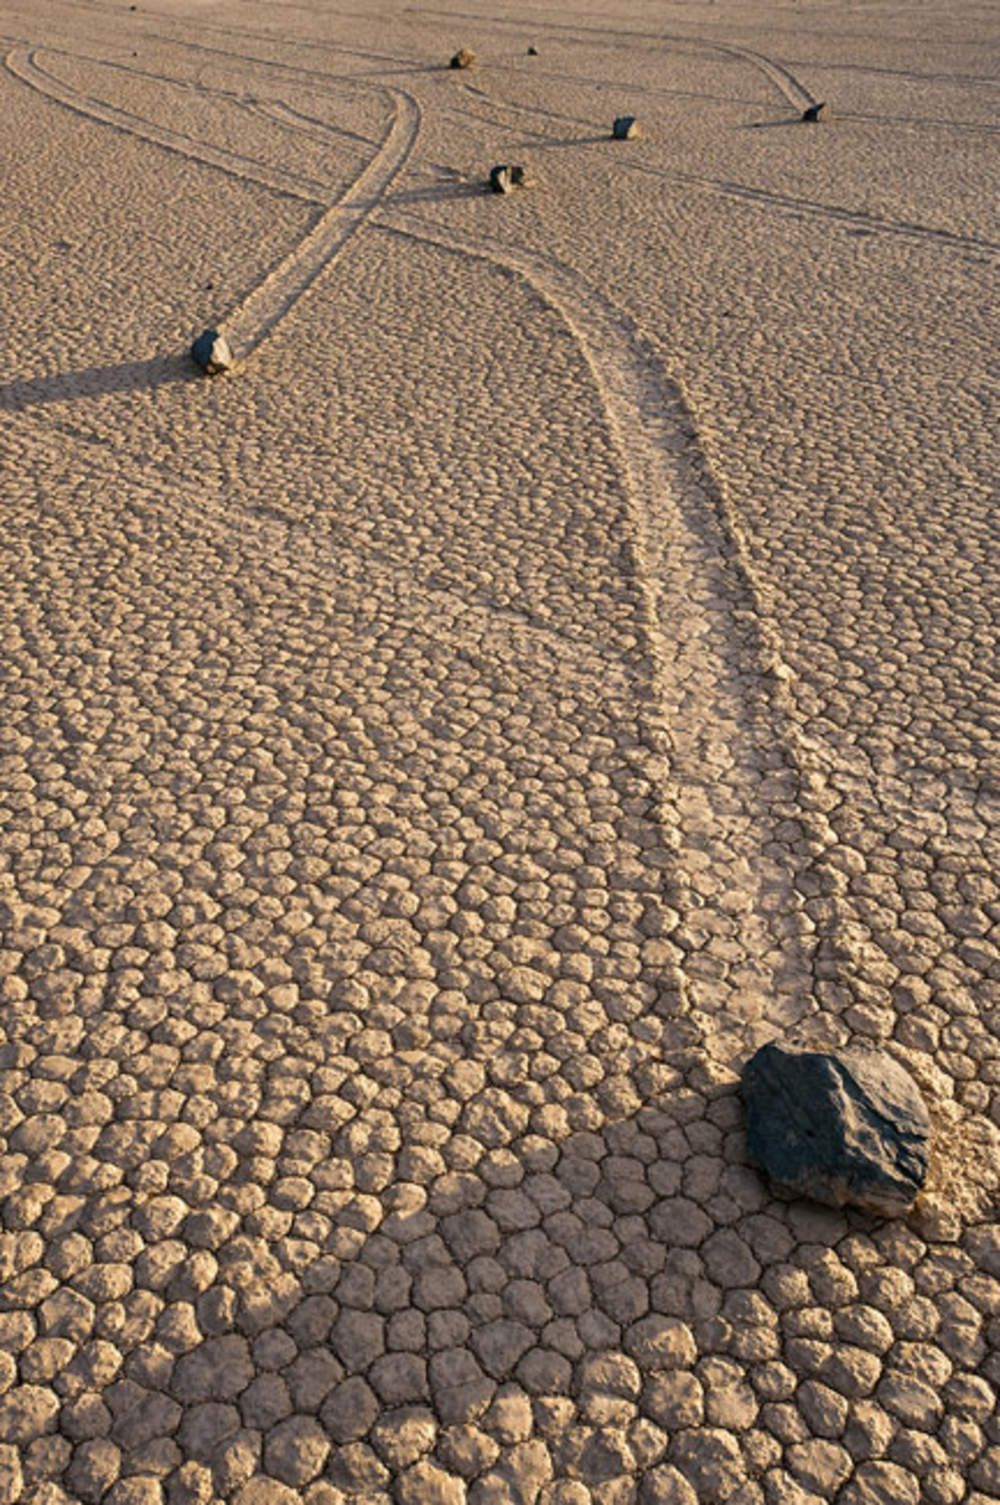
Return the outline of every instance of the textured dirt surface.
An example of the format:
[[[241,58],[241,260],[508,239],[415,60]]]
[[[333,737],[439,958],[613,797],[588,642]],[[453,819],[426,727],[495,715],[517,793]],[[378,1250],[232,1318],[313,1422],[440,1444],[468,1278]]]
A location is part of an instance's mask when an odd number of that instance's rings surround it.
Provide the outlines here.
[[[1000,1157],[1000,699],[997,688],[997,25],[990,5],[655,5],[446,8],[140,0],[139,4],[0,1],[0,131],[14,147],[0,208],[3,712],[0,759],[0,1505],[343,1505],[810,1505],[981,1505],[1000,1496]],[[921,1083],[937,1128],[930,1184],[910,1217],[895,1223],[776,1199],[747,1162],[736,1075],[759,1043],[786,1037],[884,1045]],[[184,353],[206,324],[220,325],[243,359],[231,378],[200,378]],[[499,199],[482,192],[493,163],[524,162],[537,187]],[[640,119],[641,140],[608,139],[622,113]],[[445,66],[462,45],[479,60],[467,73]]]

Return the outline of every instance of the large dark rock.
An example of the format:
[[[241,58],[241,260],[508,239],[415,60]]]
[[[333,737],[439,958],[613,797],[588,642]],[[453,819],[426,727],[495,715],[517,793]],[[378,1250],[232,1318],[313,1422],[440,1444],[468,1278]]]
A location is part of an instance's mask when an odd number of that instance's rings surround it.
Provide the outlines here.
[[[207,375],[221,374],[232,369],[234,360],[230,347],[224,336],[214,329],[206,329],[192,344],[190,353],[193,360]]]
[[[745,1110],[748,1150],[780,1191],[835,1206],[852,1205],[880,1214],[893,1215],[907,1211],[923,1186],[928,1167],[930,1124],[928,1112],[916,1084],[899,1063],[885,1053],[858,1049],[824,1052],[767,1044],[744,1067],[741,1084]]]

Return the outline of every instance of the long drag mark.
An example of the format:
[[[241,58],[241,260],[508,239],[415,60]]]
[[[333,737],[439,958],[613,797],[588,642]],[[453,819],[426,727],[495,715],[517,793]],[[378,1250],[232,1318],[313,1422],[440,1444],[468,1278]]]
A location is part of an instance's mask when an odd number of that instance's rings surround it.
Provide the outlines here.
[[[405,91],[389,88],[394,110],[393,123],[379,150],[338,203],[325,212],[299,245],[257,286],[225,322],[224,329],[236,354],[245,358],[265,338],[326,267],[332,264],[346,243],[368,217],[410,157],[420,133],[420,109],[415,99]]]
[[[87,95],[49,73],[40,63],[38,51],[20,43],[9,51],[4,61],[8,71],[29,87],[55,101],[79,116],[96,120],[121,132],[141,139],[184,158],[214,167],[230,175],[313,204],[324,201],[328,194],[323,185],[293,172],[281,172],[243,156],[198,140],[171,128],[159,125],[106,102]]]

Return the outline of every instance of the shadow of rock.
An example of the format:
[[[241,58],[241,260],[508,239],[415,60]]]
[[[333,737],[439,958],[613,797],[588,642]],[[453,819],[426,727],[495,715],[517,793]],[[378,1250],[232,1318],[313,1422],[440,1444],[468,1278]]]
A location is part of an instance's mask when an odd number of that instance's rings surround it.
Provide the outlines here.
[[[42,376],[13,381],[0,387],[0,411],[17,413],[38,405],[60,402],[67,402],[119,393],[151,390],[170,384],[199,380],[199,374],[186,355],[159,355],[145,360],[90,367],[50,376]]]
[[[748,122],[739,128],[743,129],[757,129],[782,128],[803,123],[801,114],[777,120]]]
[[[481,197],[488,191],[485,175],[482,182],[465,182],[443,183],[388,196],[381,201],[386,207],[407,204],[422,204]]]

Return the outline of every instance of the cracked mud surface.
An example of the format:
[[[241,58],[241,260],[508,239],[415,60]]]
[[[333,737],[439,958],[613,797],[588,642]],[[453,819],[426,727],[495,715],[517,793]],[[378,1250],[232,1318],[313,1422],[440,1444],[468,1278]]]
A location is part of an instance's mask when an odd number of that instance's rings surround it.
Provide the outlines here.
[[[17,148],[0,212],[6,363],[0,389],[4,653],[0,775],[0,1505],[344,1505],[699,1505],[982,1505],[1000,1495],[1000,1236],[1000,843],[996,477],[995,17],[982,5],[882,8],[631,5],[613,29],[593,13],[200,4],[3,3],[0,123]],[[790,1032],[817,1043],[880,1043],[915,1073],[935,1117],[937,1149],[928,1190],[899,1223],[777,1200],[746,1161],[736,1075],[753,1048]],[[230,329],[249,358],[230,379],[199,379],[182,352],[208,322]],[[539,187],[497,202],[480,191],[493,161],[525,161]],[[642,141],[606,140],[623,109],[640,117]],[[787,124],[815,99],[831,112],[816,128]],[[480,59],[468,75],[444,67],[460,44]]]

